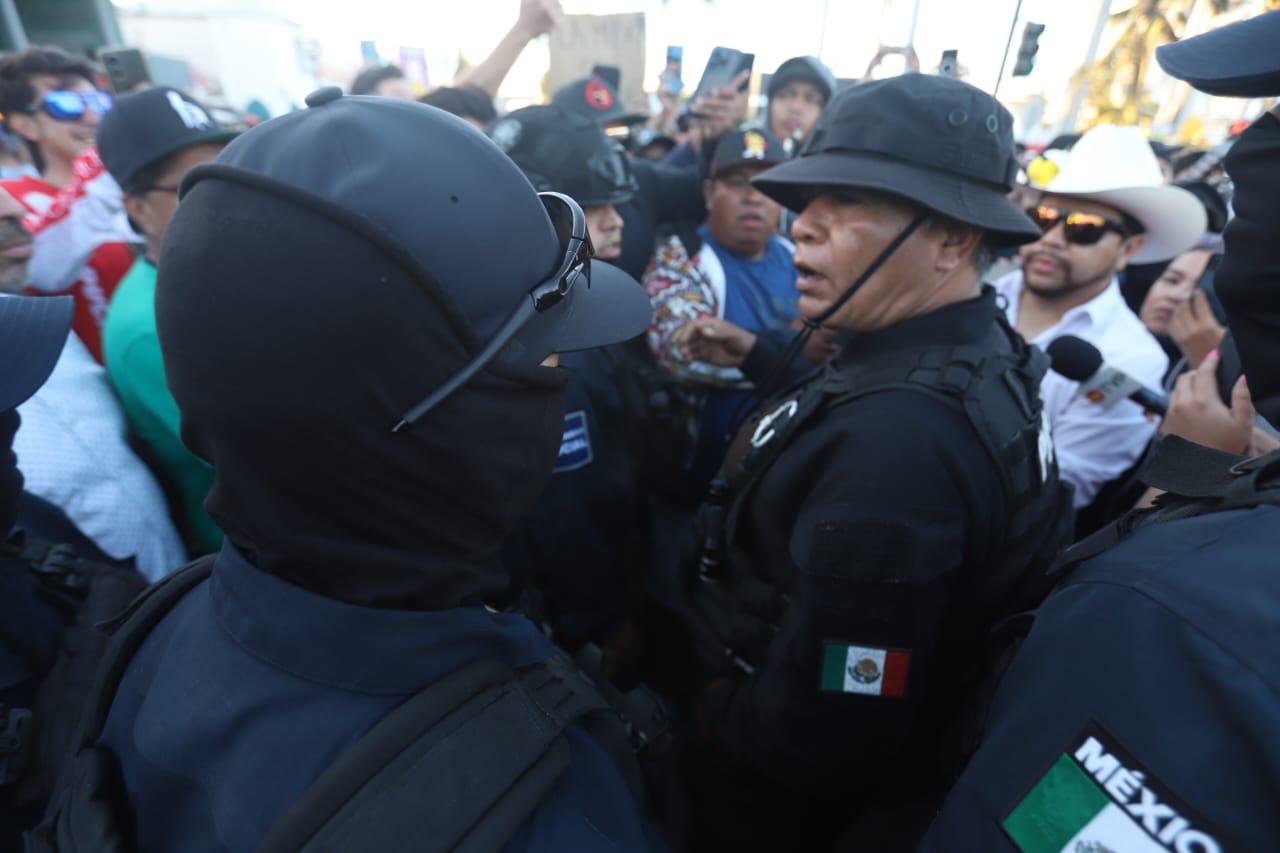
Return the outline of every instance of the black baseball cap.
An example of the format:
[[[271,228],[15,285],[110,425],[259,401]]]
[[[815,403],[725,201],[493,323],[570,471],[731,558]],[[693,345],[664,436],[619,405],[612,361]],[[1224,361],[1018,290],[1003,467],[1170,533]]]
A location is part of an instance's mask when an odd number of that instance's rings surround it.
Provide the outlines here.
[[[638,124],[648,120],[644,113],[626,111],[616,90],[606,80],[593,76],[573,81],[557,91],[552,98],[551,105],[557,107],[567,114],[574,115],[606,127]]]
[[[642,128],[633,139],[633,150],[638,150],[651,145],[659,145],[667,152],[677,147],[677,141],[672,137],[655,128]]]
[[[133,189],[130,184],[140,170],[188,146],[203,143],[225,143],[236,137],[236,133],[218,125],[203,105],[179,90],[170,87],[158,86],[120,96],[102,119],[97,136],[98,151],[105,167],[115,180],[127,191]]]
[[[763,129],[753,128],[726,133],[717,143],[710,167],[710,173],[713,177],[727,169],[742,165],[764,164],[769,165],[781,163],[787,160],[783,145],[773,134]]]
[[[1203,92],[1213,95],[1251,98],[1280,96],[1280,54],[1276,48],[1280,41],[1280,11],[1271,11],[1179,42],[1158,47],[1156,51],[1157,61],[1165,72]]]
[[[998,243],[1017,244],[1038,240],[1042,233],[1006,195],[1012,190],[1019,167],[1015,154],[1011,115],[996,99],[976,87],[948,77],[910,74],[843,89],[828,104],[801,156],[759,175],[752,181],[760,190],[793,211],[801,211],[817,191],[827,187],[853,187],[885,192],[906,198],[951,218],[981,228]]]
[[[44,384],[59,359],[71,325],[74,301],[70,296],[40,297],[0,295],[0,364],[5,365],[0,372],[0,412],[7,412],[22,404]]]
[[[533,106],[516,110],[491,125],[487,135],[515,162],[538,191],[556,191],[570,196],[584,207],[623,203],[631,199],[637,188],[628,159],[620,144],[609,137],[599,125],[578,116],[567,114],[554,106]]]
[[[509,330],[509,320],[531,301],[531,292],[556,272],[566,253],[566,242],[546,203],[502,150],[469,123],[442,110],[415,102],[369,96],[344,96],[338,87],[326,87],[307,96],[308,108],[272,119],[240,135],[210,164],[194,167],[181,183],[182,206],[192,218],[211,202],[198,198],[204,182],[233,182],[316,211],[376,245],[414,277],[431,303],[439,307],[475,360]],[[586,280],[523,325],[494,361],[519,368],[536,367],[550,354],[598,347],[634,338],[647,328],[652,310],[644,291],[630,276],[613,266],[592,260]]]

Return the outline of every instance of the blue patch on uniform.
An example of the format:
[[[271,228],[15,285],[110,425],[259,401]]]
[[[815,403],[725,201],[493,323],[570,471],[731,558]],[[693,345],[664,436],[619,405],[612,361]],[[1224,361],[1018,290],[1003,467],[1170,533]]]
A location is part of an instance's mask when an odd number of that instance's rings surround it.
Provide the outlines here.
[[[564,430],[557,460],[552,473],[560,473],[576,470],[593,462],[593,452],[585,412],[580,410],[566,414],[564,418]]]

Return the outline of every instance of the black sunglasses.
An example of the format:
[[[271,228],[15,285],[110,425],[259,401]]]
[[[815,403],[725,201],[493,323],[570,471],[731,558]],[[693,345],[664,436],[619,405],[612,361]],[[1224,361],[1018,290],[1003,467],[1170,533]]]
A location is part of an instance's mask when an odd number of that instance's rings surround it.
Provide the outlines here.
[[[1041,204],[1027,209],[1026,214],[1046,235],[1061,222],[1063,224],[1065,240],[1070,244],[1084,246],[1096,244],[1107,232],[1114,232],[1125,238],[1131,236],[1130,230],[1124,224],[1097,214],[1064,210],[1048,205]]]
[[[517,307],[476,357],[442,386],[409,410],[393,428],[393,432],[401,431],[417,421],[447,398],[493,360],[503,349],[534,317],[560,303],[582,279],[589,288],[594,249],[587,229],[584,211],[571,197],[555,192],[543,192],[538,194],[550,218],[561,246],[565,247],[562,260],[555,274],[530,290],[527,299],[521,299]]]

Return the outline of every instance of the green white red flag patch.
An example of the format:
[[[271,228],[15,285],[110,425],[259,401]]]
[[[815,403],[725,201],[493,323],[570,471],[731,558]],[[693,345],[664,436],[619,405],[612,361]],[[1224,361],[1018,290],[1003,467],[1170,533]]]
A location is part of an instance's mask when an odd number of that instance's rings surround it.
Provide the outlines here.
[[[890,697],[904,697],[911,652],[910,651],[827,642],[824,646],[821,686],[824,691]]]
[[[1021,853],[1220,853],[1232,849],[1217,829],[1195,812],[1098,724],[1092,721],[1055,759],[1041,777],[1007,815],[1000,826]]]

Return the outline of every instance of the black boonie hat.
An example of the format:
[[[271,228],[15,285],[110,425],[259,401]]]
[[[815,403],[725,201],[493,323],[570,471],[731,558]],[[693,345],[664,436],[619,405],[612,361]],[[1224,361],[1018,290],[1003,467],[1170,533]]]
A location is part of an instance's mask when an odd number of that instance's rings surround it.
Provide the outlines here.
[[[563,112],[554,106],[533,106],[514,111],[491,125],[487,134],[518,166],[538,191],[556,191],[568,195],[584,207],[624,203],[633,196],[637,188],[629,162],[620,144],[610,138],[598,124]]]
[[[725,170],[739,165],[762,164],[770,165],[785,162],[787,158],[783,145],[774,135],[763,129],[754,128],[745,130],[729,132],[723,136],[717,144],[710,168],[710,172],[713,177]]]
[[[180,196],[196,201],[201,182],[226,181],[253,188],[316,211],[377,245],[410,273],[452,322],[460,338],[474,354],[492,340],[520,301],[530,299],[530,290],[555,271],[565,248],[543,203],[523,174],[487,137],[461,118],[421,103],[371,96],[344,96],[338,87],[325,87],[306,97],[307,108],[269,120],[240,135],[210,164],[195,167],[182,181]],[[623,271],[593,259],[589,286],[575,287],[551,308],[538,314],[499,355],[496,364],[535,367],[550,354],[604,346],[635,337],[647,327],[651,308],[642,288]]]
[[[958,80],[933,75],[911,74],[846,89],[836,94],[824,112],[801,156],[756,177],[753,183],[765,193],[793,211],[801,211],[817,191],[825,187],[853,187],[880,191],[900,196],[956,220],[982,229],[998,242],[1016,244],[1037,240],[1042,233],[1006,195],[1012,190],[1019,166],[1015,158],[1011,115],[991,95]]]
[[[648,120],[643,113],[626,111],[616,90],[606,80],[593,76],[573,81],[557,91],[552,97],[551,106],[557,107],[567,114],[573,115],[606,127],[637,124]]]
[[[1280,53],[1276,50],[1280,41],[1280,11],[1272,11],[1179,42],[1158,47],[1156,51],[1157,61],[1165,72],[1174,77],[1185,81],[1198,90],[1212,95],[1254,98],[1280,95]]]
[[[102,118],[97,137],[99,155],[106,169],[126,191],[133,188],[129,185],[139,171],[161,159],[189,146],[202,143],[225,143],[236,137],[238,133],[219,126],[202,104],[177,89],[162,86],[122,95]]]

